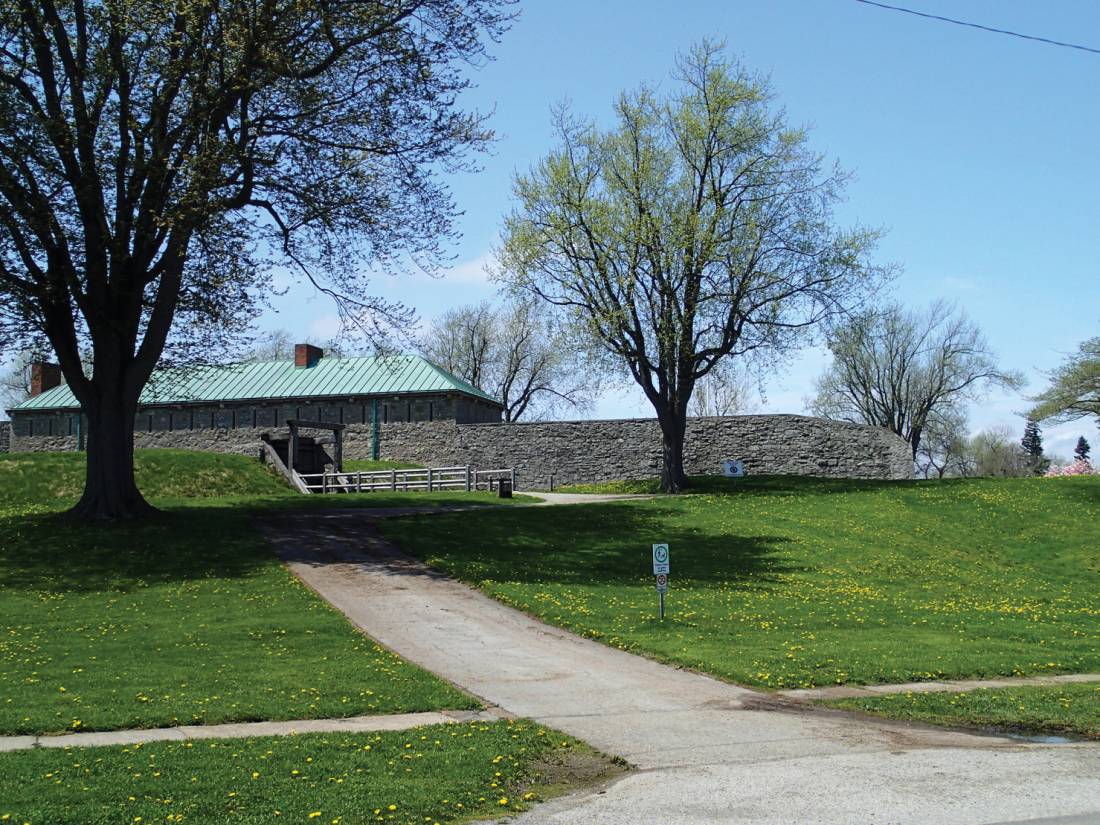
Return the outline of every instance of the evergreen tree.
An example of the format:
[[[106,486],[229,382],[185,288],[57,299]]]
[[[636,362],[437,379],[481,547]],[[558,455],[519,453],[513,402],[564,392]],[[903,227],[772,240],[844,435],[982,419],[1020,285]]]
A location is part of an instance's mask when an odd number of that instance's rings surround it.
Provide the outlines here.
[[[1074,450],[1074,454],[1078,459],[1087,460],[1090,452],[1090,445],[1083,435],[1078,440]]]
[[[1040,475],[1044,472],[1049,464],[1048,460],[1044,458],[1043,451],[1041,430],[1036,420],[1028,420],[1025,429],[1021,444],[1028,466],[1033,474]]]

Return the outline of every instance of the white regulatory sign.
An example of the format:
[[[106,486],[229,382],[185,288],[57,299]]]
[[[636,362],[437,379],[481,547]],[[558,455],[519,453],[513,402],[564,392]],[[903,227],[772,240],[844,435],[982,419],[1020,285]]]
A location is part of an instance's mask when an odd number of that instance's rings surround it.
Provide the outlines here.
[[[728,477],[732,477],[736,478],[745,476],[743,461],[730,459],[722,461],[723,474]]]
[[[669,574],[670,570],[669,549],[669,544],[653,544],[652,549],[653,571],[654,575]]]
[[[665,593],[668,589],[668,578],[667,574],[656,574],[656,589],[658,593]]]

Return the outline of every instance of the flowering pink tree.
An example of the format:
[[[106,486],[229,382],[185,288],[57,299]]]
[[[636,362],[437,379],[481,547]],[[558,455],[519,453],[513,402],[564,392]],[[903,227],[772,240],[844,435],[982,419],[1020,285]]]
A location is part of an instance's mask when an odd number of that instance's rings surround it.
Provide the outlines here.
[[[1053,466],[1046,472],[1045,477],[1062,477],[1086,475],[1097,475],[1099,471],[1085,458],[1079,458],[1070,464],[1059,466]]]

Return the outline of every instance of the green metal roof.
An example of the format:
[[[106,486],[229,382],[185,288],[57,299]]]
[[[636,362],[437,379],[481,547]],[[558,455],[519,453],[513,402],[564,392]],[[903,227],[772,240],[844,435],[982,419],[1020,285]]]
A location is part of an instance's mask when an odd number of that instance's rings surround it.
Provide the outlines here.
[[[142,392],[139,403],[143,405],[362,396],[416,393],[458,392],[500,405],[498,400],[419,356],[403,355],[382,357],[322,358],[311,367],[296,367],[292,359],[189,368],[180,367],[157,370]],[[67,385],[63,384],[14,406],[13,411],[78,408],[79,404]]]

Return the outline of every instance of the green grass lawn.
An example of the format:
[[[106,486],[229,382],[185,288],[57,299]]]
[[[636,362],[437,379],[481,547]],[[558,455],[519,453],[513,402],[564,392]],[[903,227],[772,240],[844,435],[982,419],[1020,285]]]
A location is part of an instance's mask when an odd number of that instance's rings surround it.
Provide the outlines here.
[[[0,754],[0,820],[35,825],[152,825],[156,823],[309,823],[347,825],[381,822],[408,825],[455,822],[515,812],[554,792],[561,766],[587,750],[562,735],[524,721],[423,727],[409,731],[366,734],[319,734],[234,740],[203,740],[104,748],[48,749]]]
[[[169,726],[175,724],[343,716],[477,706],[474,700],[371,642],[296,580],[277,560],[253,523],[268,508],[334,506],[404,506],[412,502],[436,505],[494,501],[489,494],[368,494],[352,496],[300,496],[251,458],[178,451],[143,451],[138,454],[138,484],[163,511],[149,522],[111,526],[76,525],[58,514],[80,495],[83,467],[78,453],[0,456],[0,734]]]
[[[1100,478],[977,479],[936,482],[882,482],[760,477],[732,482],[726,479],[698,480],[695,493],[647,500],[546,509],[507,509],[446,515],[427,520],[387,520],[383,530],[408,550],[499,599],[554,624],[615,646],[747,684],[777,688],[1100,670],[1100,559],[1095,548],[1100,518]],[[650,544],[671,542],[671,571],[667,619],[659,621],[651,571]],[[623,484],[616,490],[647,490],[646,484]]]
[[[823,703],[835,707],[886,716],[943,725],[990,727],[1029,733],[1062,733],[1100,740],[1100,683],[1066,684],[1066,685],[973,690],[965,693],[908,693],[869,698],[856,698],[833,700]]]

